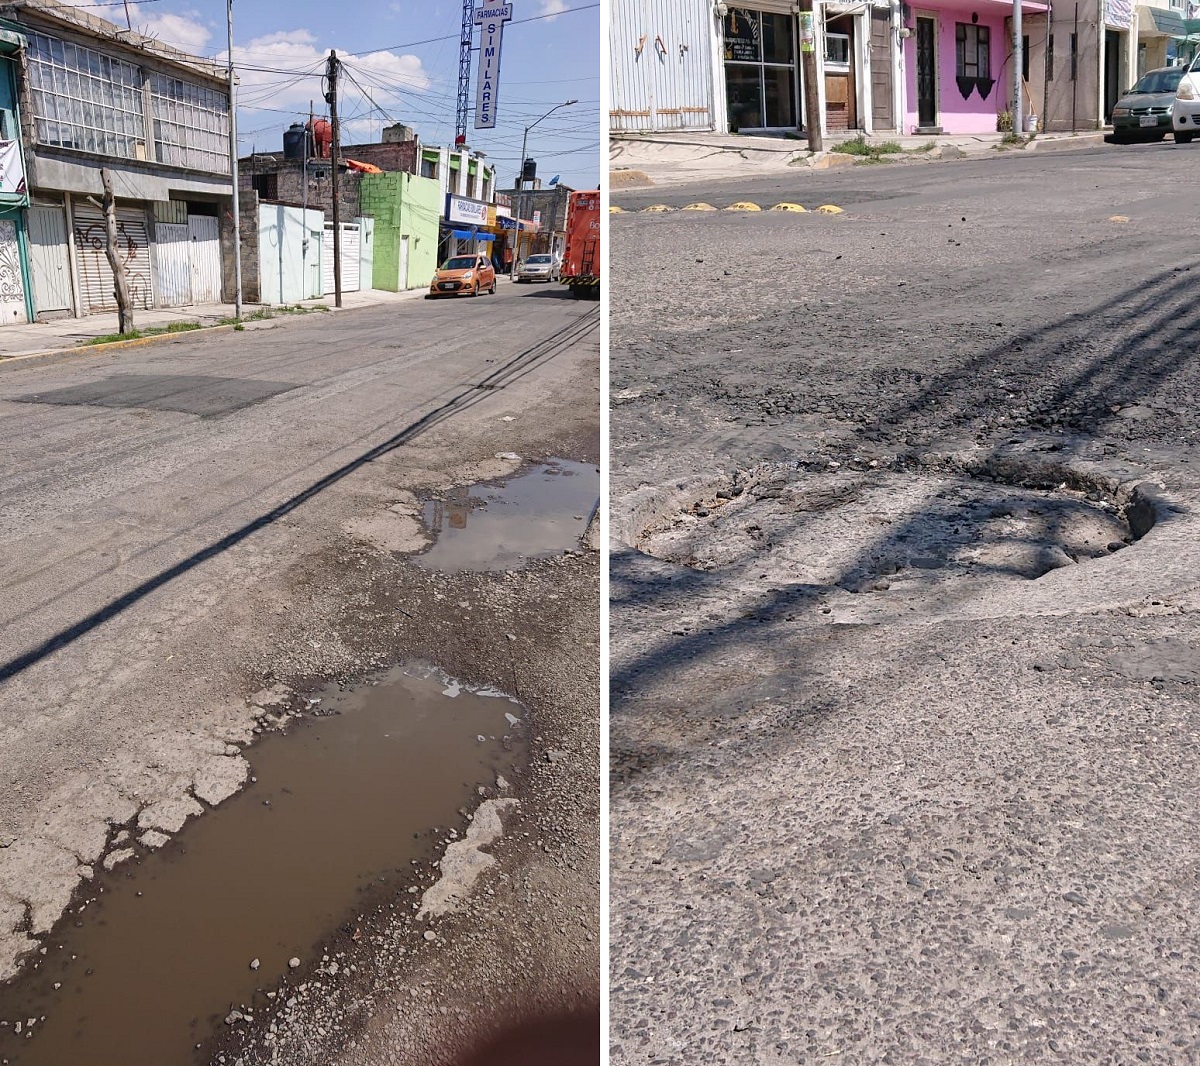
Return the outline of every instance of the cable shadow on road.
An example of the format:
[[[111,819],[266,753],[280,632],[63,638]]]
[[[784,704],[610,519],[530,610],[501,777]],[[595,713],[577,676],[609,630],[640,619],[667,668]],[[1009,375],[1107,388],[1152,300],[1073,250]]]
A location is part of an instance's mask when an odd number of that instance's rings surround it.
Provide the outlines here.
[[[918,391],[871,412],[853,431],[865,441],[869,433],[901,447],[910,433],[923,434],[930,425],[976,431],[985,446],[977,458],[981,468],[1001,459],[1012,428],[995,427],[995,372],[1002,367],[1014,408],[1023,403],[1050,415],[1067,404],[1079,411],[1089,433],[1096,437],[1120,421],[1108,403],[1113,394],[1145,400],[1169,383],[1185,395],[1196,395],[1197,362],[1180,338],[1200,332],[1200,277],[1169,268],[1158,272],[1133,292],[1097,303],[1088,315],[1072,314],[1022,332],[965,359],[950,370],[925,376]],[[821,596],[809,585],[772,589],[762,580],[740,614],[705,625],[701,631],[638,638],[643,647],[621,654],[623,614],[631,619],[651,605],[664,606],[663,619],[674,617],[671,605],[710,598],[719,603],[729,588],[755,589],[762,556],[751,547],[714,570],[644,565],[635,554],[613,551],[611,584],[614,657],[610,681],[615,714],[622,700],[647,685],[667,681],[682,665],[729,654],[732,648],[755,643],[757,652],[795,671],[796,643],[758,640],[764,620],[812,613]],[[897,539],[918,538],[931,519],[930,509],[922,507],[870,540],[823,591],[850,581]],[[824,517],[818,512],[799,512],[792,516],[790,530],[773,530],[775,538],[820,538]],[[1115,318],[1129,325],[1114,332],[1110,324]]]
[[[277,506],[148,579],[25,652],[0,665],[0,683],[14,677],[91,632],[155,592],[212,559],[233,548],[257,532],[282,519],[356,471],[407,444],[440,423],[475,406],[495,392],[513,384],[600,328],[599,312],[582,315],[498,366],[476,383],[463,386],[462,390],[385,440],[328,473]]]

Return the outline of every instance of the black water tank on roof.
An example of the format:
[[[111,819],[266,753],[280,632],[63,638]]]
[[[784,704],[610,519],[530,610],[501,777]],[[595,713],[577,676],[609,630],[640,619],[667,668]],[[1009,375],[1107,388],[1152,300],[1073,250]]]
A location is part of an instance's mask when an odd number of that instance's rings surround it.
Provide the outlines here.
[[[525,158],[522,173],[522,182],[528,182],[533,181],[536,177],[536,161],[531,158]]]
[[[305,153],[305,144],[306,130],[302,123],[297,122],[292,124],[283,136],[284,154],[285,159],[303,160]]]

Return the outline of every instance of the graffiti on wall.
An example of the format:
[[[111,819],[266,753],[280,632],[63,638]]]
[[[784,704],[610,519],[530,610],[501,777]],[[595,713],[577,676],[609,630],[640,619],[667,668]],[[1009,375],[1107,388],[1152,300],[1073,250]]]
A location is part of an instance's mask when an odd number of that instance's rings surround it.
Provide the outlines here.
[[[111,269],[106,255],[106,227],[103,220],[91,221],[77,218],[74,228],[84,285],[90,296],[91,310],[116,309]],[[145,308],[152,306],[152,291],[150,273],[150,259],[144,225],[131,226],[118,218],[117,225],[117,244],[118,256],[124,266],[131,304]],[[96,297],[102,294],[102,302],[97,304]]]

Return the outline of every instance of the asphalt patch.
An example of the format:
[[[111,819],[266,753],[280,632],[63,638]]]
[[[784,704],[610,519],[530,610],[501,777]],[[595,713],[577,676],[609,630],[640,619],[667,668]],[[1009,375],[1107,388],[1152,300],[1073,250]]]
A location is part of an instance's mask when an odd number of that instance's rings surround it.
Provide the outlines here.
[[[15,402],[73,406],[83,406],[172,411],[212,418],[235,412],[296,388],[298,383],[193,375],[153,375],[121,374],[94,382],[14,398]]]

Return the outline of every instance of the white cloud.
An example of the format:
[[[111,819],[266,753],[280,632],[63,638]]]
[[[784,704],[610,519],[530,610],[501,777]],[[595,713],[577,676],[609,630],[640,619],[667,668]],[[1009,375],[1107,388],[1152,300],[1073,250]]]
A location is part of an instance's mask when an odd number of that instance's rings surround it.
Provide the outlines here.
[[[206,47],[213,35],[210,29],[194,18],[175,14],[157,14],[144,20],[138,18],[134,23],[136,29],[145,35],[192,55],[204,55]]]
[[[545,16],[549,16],[552,22],[554,17],[570,9],[564,0],[542,0],[539,14]]]
[[[326,111],[323,77],[329,50],[317,47],[317,37],[305,28],[267,34],[233,49],[240,83],[239,102],[242,106],[306,113],[311,101],[318,115]],[[366,139],[378,129],[381,118],[370,102],[365,101],[348,74],[352,74],[370,94],[373,104],[398,117],[412,114],[413,93],[426,93],[432,83],[418,56],[384,51],[353,57],[339,50],[347,58],[348,68],[339,84],[339,110],[343,117],[343,140]],[[250,130],[270,125],[273,110],[264,110],[261,121],[240,120],[243,128]],[[280,130],[288,120],[280,116]],[[368,110],[374,111],[370,117],[361,117]],[[224,52],[217,59],[224,62]]]

